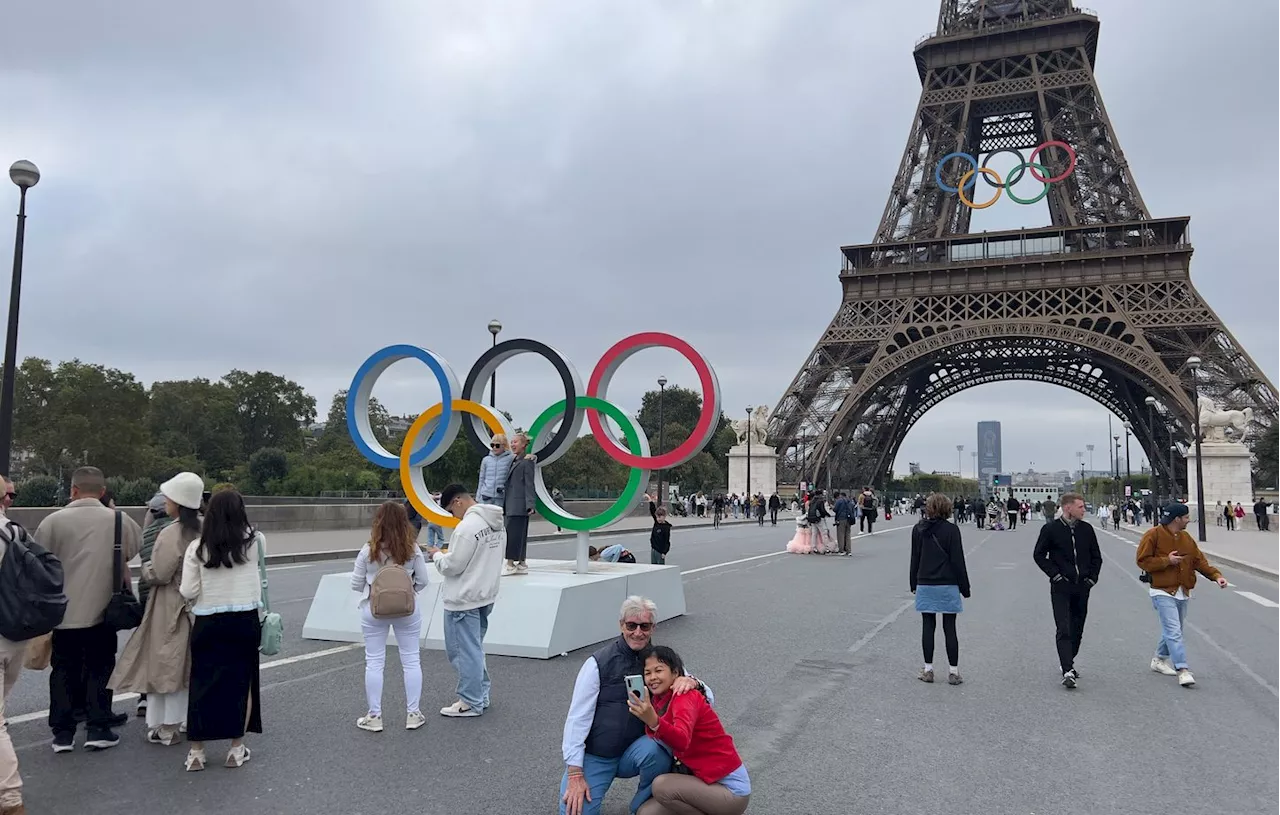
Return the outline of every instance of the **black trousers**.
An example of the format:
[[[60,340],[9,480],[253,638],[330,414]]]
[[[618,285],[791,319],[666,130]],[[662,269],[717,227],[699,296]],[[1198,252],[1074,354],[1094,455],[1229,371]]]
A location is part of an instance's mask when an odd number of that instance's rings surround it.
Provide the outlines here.
[[[869,533],[873,531],[873,527],[876,519],[875,512],[863,511],[860,517],[859,526],[860,531]]]
[[[526,561],[528,532],[530,517],[526,514],[514,514],[505,516],[505,528],[507,536],[505,555],[506,560],[519,563]]]
[[[956,627],[957,615],[952,613],[942,614],[945,645],[949,666],[959,666],[959,655],[958,636]],[[922,616],[922,643],[924,660],[926,664],[932,664],[933,660],[936,634],[937,614],[925,612]]]
[[[1051,583],[1051,601],[1055,626],[1055,642],[1062,672],[1065,673],[1073,668],[1075,656],[1079,653],[1088,607],[1090,586],[1068,582]]]
[[[1006,512],[1008,523],[1008,528],[1011,530],[1016,528],[1017,524],[1018,516],[1018,512]]]
[[[115,633],[103,624],[91,627],[78,629],[57,629],[53,631],[51,656],[49,725],[55,736],[75,734],[77,728],[75,710],[86,710],[88,732],[96,734],[110,729],[111,709],[111,692],[106,685],[115,667],[117,638]]]
[[[770,508],[770,520],[772,525],[776,525],[777,521],[778,509],[776,508]]]

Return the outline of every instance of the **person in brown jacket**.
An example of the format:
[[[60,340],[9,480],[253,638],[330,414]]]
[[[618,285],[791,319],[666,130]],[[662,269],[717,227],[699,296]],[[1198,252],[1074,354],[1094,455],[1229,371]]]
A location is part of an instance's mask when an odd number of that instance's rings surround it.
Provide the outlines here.
[[[1160,525],[1152,528],[1144,534],[1137,548],[1136,563],[1144,573],[1142,580],[1150,584],[1149,593],[1162,627],[1162,635],[1151,663],[1151,670],[1167,675],[1178,675],[1179,686],[1190,687],[1196,683],[1188,668],[1182,632],[1198,571],[1224,589],[1229,583],[1203,554],[1194,538],[1185,531],[1190,520],[1189,509],[1186,504],[1172,503],[1165,507]]]
[[[116,510],[107,509],[100,501],[106,487],[102,471],[94,467],[81,467],[72,474],[71,503],[45,518],[36,531],[35,540],[62,561],[64,572],[64,590],[68,601],[63,622],[53,630],[50,682],[50,705],[49,722],[53,735],[52,749],[58,753],[71,751],[77,726],[75,712],[78,707],[87,711],[86,749],[106,749],[120,743],[112,728],[114,720],[108,683],[114,668],[117,643],[116,632],[103,623],[105,609],[113,593],[113,547]],[[139,553],[141,532],[137,523],[123,514],[121,530],[122,558],[124,565]]]

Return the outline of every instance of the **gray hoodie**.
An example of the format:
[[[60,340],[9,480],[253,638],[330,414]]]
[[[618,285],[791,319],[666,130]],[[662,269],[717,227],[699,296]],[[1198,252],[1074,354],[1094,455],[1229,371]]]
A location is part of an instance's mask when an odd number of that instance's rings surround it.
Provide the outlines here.
[[[494,603],[498,594],[506,539],[503,510],[500,506],[477,503],[469,508],[452,534],[448,551],[436,554],[432,563],[444,578],[442,589],[442,601],[446,611],[466,611]]]

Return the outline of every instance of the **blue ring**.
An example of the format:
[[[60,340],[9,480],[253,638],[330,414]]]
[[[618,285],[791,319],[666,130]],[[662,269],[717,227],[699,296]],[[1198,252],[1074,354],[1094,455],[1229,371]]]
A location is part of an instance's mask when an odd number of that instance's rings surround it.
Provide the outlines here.
[[[451,406],[454,396],[450,384],[450,376],[433,354],[419,347],[410,345],[394,345],[378,350],[364,362],[355,375],[348,391],[346,406],[348,433],[358,449],[367,460],[383,468],[399,470],[399,457],[383,455],[372,448],[355,419],[361,407],[360,391],[365,385],[365,380],[371,377],[368,388],[371,393],[373,381],[390,365],[403,359],[414,358],[424,363],[434,374],[440,387],[442,404]],[[443,421],[438,422],[424,444],[410,456],[410,466],[417,466],[426,461],[445,438],[447,429],[453,420],[452,412],[446,412]],[[366,418],[368,393],[363,398]]]
[[[965,186],[965,190],[972,190],[976,182],[976,176],[980,174],[978,162],[976,158],[966,153],[960,152],[953,152],[944,156],[940,159],[935,167],[935,179],[937,186],[945,192],[950,193],[955,193],[959,191],[959,187],[951,187],[946,185],[943,181],[941,175],[941,167],[949,160],[956,157],[963,158],[971,164],[974,170],[974,175]]]

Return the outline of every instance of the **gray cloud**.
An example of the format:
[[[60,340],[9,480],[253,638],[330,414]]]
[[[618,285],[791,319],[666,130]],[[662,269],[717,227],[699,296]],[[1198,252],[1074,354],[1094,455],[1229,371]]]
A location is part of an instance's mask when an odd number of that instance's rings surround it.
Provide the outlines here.
[[[936,21],[936,3],[756,2],[486,2],[463,4],[228,3],[197,8],[136,1],[79,5],[74,16],[40,3],[10,13],[17,36],[0,56],[0,89],[10,104],[0,127],[0,155],[35,159],[46,175],[31,196],[21,354],[61,359],[77,356],[134,371],[147,381],[264,367],[300,380],[324,404],[370,352],[393,341],[425,344],[452,360],[461,377],[488,342],[485,323],[499,316],[507,336],[534,336],[565,350],[586,377],[603,350],[628,332],[662,329],[687,338],[716,364],[729,412],[777,400],[837,307],[840,244],[868,241],[876,227],[920,91],[909,48]],[[1243,4],[1216,18],[1188,0],[1178,0],[1153,17],[1139,3],[1103,2],[1099,76],[1110,114],[1153,215],[1193,215],[1194,280],[1273,381],[1278,369],[1274,309],[1275,5]],[[1077,439],[1106,426],[1103,408],[1061,389],[1020,383],[979,388],[945,402],[914,429],[898,459],[953,470],[955,443],[972,443],[974,416],[1004,420],[1006,457],[1073,467]],[[518,359],[499,373],[499,400],[525,424],[557,395],[545,364]],[[659,373],[692,385],[693,371],[672,353],[639,356],[620,373],[612,399],[631,408]],[[414,413],[436,398],[426,377],[404,362],[375,391],[394,411]],[[1044,210],[996,207],[976,230],[1047,221]]]

